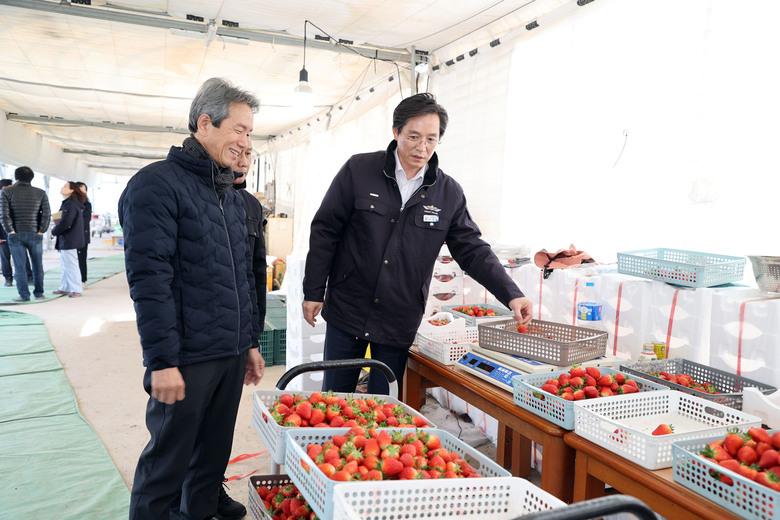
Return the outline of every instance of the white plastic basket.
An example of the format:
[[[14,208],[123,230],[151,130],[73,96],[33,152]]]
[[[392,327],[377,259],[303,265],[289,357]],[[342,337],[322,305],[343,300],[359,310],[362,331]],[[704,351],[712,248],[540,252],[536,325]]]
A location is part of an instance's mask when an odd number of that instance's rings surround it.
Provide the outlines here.
[[[735,426],[745,429],[762,425],[759,418],[720,404],[676,391],[659,391],[617,396],[606,399],[583,400],[575,402],[575,433],[639,465],[652,470],[672,467],[672,443],[686,440],[727,433],[727,429]],[[657,436],[650,435],[659,424],[672,424],[675,433]]]
[[[465,319],[455,317],[451,312],[438,312],[434,314],[423,318],[418,329],[418,333],[423,333],[427,334],[433,332],[437,333],[457,331],[463,331],[466,327],[467,323]],[[430,323],[430,320],[436,320],[438,319],[448,319],[449,323],[445,325],[434,325]]]
[[[475,327],[468,327],[462,330],[449,330],[425,332],[418,332],[417,337],[417,344],[419,351],[423,354],[436,360],[445,365],[454,365],[465,354],[470,351],[471,344],[478,339],[478,329]]]
[[[342,428],[320,429],[311,428],[306,430],[290,431],[287,434],[285,467],[289,475],[311,507],[322,520],[340,520],[342,518],[334,515],[334,489],[346,483],[334,481],[324,475],[307,454],[305,447],[311,443],[323,443],[336,435],[343,435],[350,430]],[[450,452],[456,452],[485,478],[511,477],[510,473],[472,447],[464,443],[446,431],[422,428],[417,430],[434,433],[440,437],[442,448]],[[412,489],[423,489],[439,480],[407,480],[402,482]],[[365,490],[381,489],[387,484],[392,484],[393,481],[365,481],[356,484],[365,486]],[[481,483],[484,479],[442,479],[442,481],[449,481],[453,486],[462,484],[464,480]]]
[[[680,442],[676,442],[672,445],[674,461],[673,470],[673,477],[675,481],[700,494],[743,518],[753,520],[773,520],[780,519],[780,493],[721,466],[712,460],[697,454],[711,442],[722,439],[723,435]],[[710,474],[711,470],[728,476],[733,480],[732,484],[725,483]]]
[[[403,520],[419,517],[423,511],[432,518],[464,518],[472,520],[511,520],[529,513],[567,506],[564,502],[524,479],[513,477],[501,478],[464,479],[441,479],[425,481],[395,481],[377,482],[372,486],[361,483],[346,483],[335,487],[333,517],[340,520]]]
[[[256,390],[254,394],[253,403],[252,424],[271,455],[272,462],[280,465],[284,464],[285,452],[286,432],[293,430],[304,430],[331,431],[331,428],[313,427],[304,428],[298,427],[285,427],[276,423],[269,410],[278,397],[284,394],[291,394],[292,392],[285,390]],[[339,397],[345,398],[352,397],[366,399],[370,398],[379,399],[391,404],[399,405],[410,415],[424,418],[427,422],[430,429],[438,427],[417,411],[397,399],[387,395],[378,395],[343,393],[334,393]],[[295,393],[308,398],[313,392]],[[398,429],[396,428],[379,428],[383,429]]]
[[[513,316],[513,312],[505,307],[504,306],[482,303],[478,304],[452,305],[442,307],[444,311],[450,312],[455,316],[466,320],[466,326],[475,327],[481,323],[486,323],[499,320],[504,320]],[[468,307],[475,306],[493,310],[496,314],[496,316],[491,316],[477,317],[455,310],[455,309],[464,306]]]
[[[541,386],[549,379],[556,379],[563,373],[569,374],[569,370],[515,376],[512,378],[514,403],[519,406],[534,413],[555,424],[572,431],[575,425],[574,414],[574,401],[569,401],[541,390]],[[636,376],[629,377],[637,382],[637,386],[641,392],[656,390],[663,391],[669,391],[668,387]],[[615,375],[621,371],[608,368],[600,368],[601,374]],[[592,399],[610,399],[618,396],[611,396]]]

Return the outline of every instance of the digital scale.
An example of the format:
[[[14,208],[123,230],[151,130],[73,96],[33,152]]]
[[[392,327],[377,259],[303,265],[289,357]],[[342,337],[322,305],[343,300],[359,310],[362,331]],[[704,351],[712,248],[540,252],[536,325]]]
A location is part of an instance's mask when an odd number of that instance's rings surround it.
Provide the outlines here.
[[[472,343],[470,347],[471,351],[464,354],[458,362],[459,368],[464,369],[476,376],[513,393],[512,378],[516,375],[525,375],[535,373],[561,371],[568,370],[570,366],[558,366],[517,356],[491,350],[481,347],[476,343]],[[615,358],[604,356],[580,363],[581,366],[610,367],[615,366]]]

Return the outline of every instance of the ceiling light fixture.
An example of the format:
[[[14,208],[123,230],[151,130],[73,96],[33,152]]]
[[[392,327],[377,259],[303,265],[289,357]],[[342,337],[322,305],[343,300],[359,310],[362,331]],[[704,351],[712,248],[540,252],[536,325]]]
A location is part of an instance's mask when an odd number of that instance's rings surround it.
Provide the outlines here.
[[[306,26],[309,22],[305,19],[304,26],[303,55],[303,67],[299,73],[299,82],[294,91],[294,96],[295,104],[299,106],[307,106],[309,107],[313,105],[313,91],[308,82],[308,72],[305,67],[306,63],[306,45],[307,39]]]

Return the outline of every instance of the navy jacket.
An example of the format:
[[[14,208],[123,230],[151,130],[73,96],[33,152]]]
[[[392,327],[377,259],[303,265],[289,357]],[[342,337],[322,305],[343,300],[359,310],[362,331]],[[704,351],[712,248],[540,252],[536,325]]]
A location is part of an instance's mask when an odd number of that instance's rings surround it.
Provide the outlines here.
[[[213,161],[195,159],[173,146],[166,159],[146,166],[131,178],[119,201],[118,213],[124,236],[126,272],[136,312],[145,365],[153,370],[188,365],[240,354],[258,345],[259,335],[256,300],[250,253],[247,244],[246,217],[239,194],[230,188],[220,200],[216,194],[212,176]]]
[[[264,230],[265,220],[263,214],[263,208],[259,200],[245,189],[245,182],[235,187],[242,199],[246,216],[246,225],[250,250],[252,258],[252,269],[255,279],[255,286],[257,299],[259,328],[263,330],[266,312],[267,270],[266,248],[264,238]]]
[[[60,250],[64,250],[79,249],[85,246],[84,226],[83,221],[84,205],[76,199],[70,197],[63,200],[60,209],[62,213],[61,220],[51,229],[51,234],[56,237],[55,249]]]
[[[437,154],[432,156],[421,188],[414,193],[403,208],[395,176],[394,139],[387,150],[352,156],[337,174],[311,224],[310,247],[306,262],[303,286],[304,300],[325,302],[322,313],[328,323],[348,333],[370,341],[406,348],[411,344],[423,315],[435,261],[444,242],[459,265],[504,304],[524,295],[507,274],[469,215],[463,190],[457,182],[439,169]]]

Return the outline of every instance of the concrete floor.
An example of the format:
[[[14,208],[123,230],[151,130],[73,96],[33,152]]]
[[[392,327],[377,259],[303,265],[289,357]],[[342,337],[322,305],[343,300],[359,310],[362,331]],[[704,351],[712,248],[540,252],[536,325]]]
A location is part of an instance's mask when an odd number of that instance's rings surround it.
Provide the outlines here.
[[[143,368],[140,343],[135,322],[135,315],[124,272],[89,285],[80,299],[61,298],[37,303],[4,306],[0,309],[28,313],[43,318],[53,346],[73,387],[81,412],[102,440],[127,485],[131,486],[137,458],[149,439],[144,420],[147,396],[142,387]],[[268,367],[260,385],[244,388],[238,416],[231,458],[244,454],[264,451],[265,447],[251,424],[253,391],[257,389],[273,389],[285,370],[284,366]],[[270,474],[270,457],[266,454],[229,465],[227,472],[228,477],[255,471],[255,475]],[[120,254],[121,250],[113,249],[109,240],[93,239],[88,257],[100,257]],[[247,478],[228,483],[230,496],[247,504]],[[44,251],[44,267],[46,271],[59,266],[59,254],[55,251]]]
[[[0,309],[28,313],[43,318],[55,351],[73,388],[81,412],[100,437],[129,489],[132,484],[137,459],[149,438],[143,419],[148,395],[142,389],[143,368],[140,343],[125,273],[121,273],[89,285],[79,299],[62,298],[23,305],[0,306]],[[266,368],[264,377],[259,386],[244,387],[237,420],[231,459],[243,454],[252,454],[267,450],[251,423],[254,391],[258,389],[273,389],[286,370],[283,365]],[[429,398],[429,403],[421,411],[436,424],[450,431],[491,458],[495,458],[495,448],[481,432],[466,422],[458,421]],[[229,465],[227,477],[249,474],[260,475],[270,474],[270,457],[267,453]],[[112,247],[110,240],[94,238],[89,250],[89,258],[121,254],[121,250]],[[248,477],[228,483],[229,495],[247,505]],[[52,250],[44,252],[44,269],[48,270],[59,266],[59,254]]]

